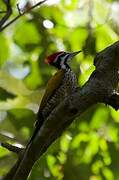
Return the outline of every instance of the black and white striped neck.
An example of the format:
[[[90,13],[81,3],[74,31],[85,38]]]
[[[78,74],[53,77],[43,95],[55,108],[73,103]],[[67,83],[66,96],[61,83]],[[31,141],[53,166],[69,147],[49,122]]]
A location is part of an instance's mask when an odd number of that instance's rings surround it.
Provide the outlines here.
[[[71,59],[79,53],[82,51],[72,52],[65,52],[61,51],[61,52],[56,53],[48,57],[47,60],[48,64],[49,64],[57,68],[58,69],[60,69],[69,70],[70,68],[69,64],[68,64]]]
[[[50,63],[58,69],[62,69],[66,70],[70,69],[70,67],[67,62],[68,62],[69,54],[67,54],[63,53],[59,55],[53,63]]]

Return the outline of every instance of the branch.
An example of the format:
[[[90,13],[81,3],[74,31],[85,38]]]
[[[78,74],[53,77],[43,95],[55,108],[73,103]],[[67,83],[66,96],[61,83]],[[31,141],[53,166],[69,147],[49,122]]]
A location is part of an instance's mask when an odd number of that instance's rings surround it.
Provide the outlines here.
[[[2,27],[11,15],[12,13],[11,3],[10,0],[4,0],[5,6],[6,4],[6,9],[7,9],[5,13],[6,13],[0,21],[0,32]],[[4,11],[0,12],[3,13],[4,13]]]
[[[44,0],[40,2],[39,2],[33,6],[32,6],[27,9],[22,13],[21,13],[14,18],[6,24],[7,25],[1,26],[0,24],[0,32],[4,30],[6,28],[17,20],[24,15],[29,12],[33,9],[40,5],[41,5],[47,1],[48,0]],[[1,24],[3,25],[5,23]],[[7,19],[8,19],[8,18],[7,17]],[[0,20],[0,22],[1,22],[1,21]],[[6,21],[5,20],[5,22],[6,22]]]
[[[15,153],[18,154],[24,149],[22,148],[17,147],[5,142],[1,142],[1,146],[5,148],[10,151]]]
[[[37,135],[33,142],[29,145],[28,144],[26,148],[17,162],[4,179],[5,180],[9,179],[10,180],[19,180],[23,179],[23,180],[27,179],[28,176],[34,164],[42,155],[48,148],[62,133],[71,123],[75,118],[75,117],[79,116],[86,110],[93,105],[97,103],[103,103],[111,105],[117,110],[119,107],[119,98],[118,94],[113,92],[116,92],[119,80],[119,42],[116,42],[116,43],[105,49],[101,52],[97,54],[94,60],[94,64],[96,68],[94,72],[91,75],[89,79],[81,89],[77,89],[77,92],[76,92],[69,97],[68,97],[55,108],[51,113],[44,123],[40,131]]]
[[[6,13],[6,11],[0,11],[0,14]]]
[[[119,93],[117,92],[116,92],[112,93],[112,94],[107,100],[107,104],[112,106],[115,110],[118,110],[119,108]]]

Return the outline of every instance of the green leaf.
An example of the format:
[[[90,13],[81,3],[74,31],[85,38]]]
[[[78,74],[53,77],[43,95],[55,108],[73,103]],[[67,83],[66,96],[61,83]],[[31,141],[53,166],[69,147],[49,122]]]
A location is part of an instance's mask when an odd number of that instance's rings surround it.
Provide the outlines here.
[[[6,61],[9,56],[9,43],[7,37],[6,37],[2,34],[0,34],[0,66]]]
[[[92,124],[90,124],[92,128],[100,128],[102,125],[103,127],[105,123],[108,119],[109,115],[108,109],[105,107],[99,107],[95,112],[92,118],[91,123]]]
[[[22,25],[22,20],[21,23],[18,24],[15,30],[14,35],[14,39],[17,43],[18,44],[22,47],[28,46],[26,45],[29,44],[34,44],[34,46],[35,48],[35,44],[39,43],[40,39],[38,32],[34,24],[32,23],[27,22],[23,24]]]
[[[23,81],[17,79],[13,77],[8,73],[5,71],[1,70],[0,73],[0,87],[11,93],[15,95],[29,95],[27,94],[31,93],[31,91],[27,89],[23,82]]]

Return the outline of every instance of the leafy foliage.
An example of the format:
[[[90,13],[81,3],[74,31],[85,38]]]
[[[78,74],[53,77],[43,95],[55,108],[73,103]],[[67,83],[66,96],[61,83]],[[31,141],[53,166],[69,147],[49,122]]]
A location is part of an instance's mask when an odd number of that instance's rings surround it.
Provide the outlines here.
[[[39,8],[37,8],[8,27],[2,32],[0,34],[0,129],[0,141],[7,141],[13,144],[22,145],[26,144],[32,133],[37,110],[48,80],[56,70],[47,66],[44,62],[45,56],[54,52],[62,50],[71,51],[75,51],[83,49],[83,53],[73,61],[72,66],[78,77],[79,85],[83,85],[87,80],[94,69],[93,63],[93,59],[96,53],[112,43],[118,40],[118,33],[117,28],[119,25],[117,19],[119,15],[116,10],[119,5],[118,1],[100,0],[89,1],[83,0],[64,0],[53,2],[52,6],[49,0],[48,3]],[[79,179],[84,180],[101,180],[105,179],[110,180],[119,180],[119,161],[118,157],[119,151],[119,111],[115,112],[112,108],[101,104],[98,104],[91,108],[75,121],[49,149],[33,168],[32,172],[30,175],[29,180],[35,180],[39,178],[43,180],[48,179],[62,179],[75,180]],[[11,162],[14,163],[16,156],[1,147],[0,150],[0,176],[2,177],[11,167]],[[15,17],[18,12],[15,5],[16,0],[12,4],[15,11],[11,18]],[[0,10],[4,10],[4,4],[0,1]]]

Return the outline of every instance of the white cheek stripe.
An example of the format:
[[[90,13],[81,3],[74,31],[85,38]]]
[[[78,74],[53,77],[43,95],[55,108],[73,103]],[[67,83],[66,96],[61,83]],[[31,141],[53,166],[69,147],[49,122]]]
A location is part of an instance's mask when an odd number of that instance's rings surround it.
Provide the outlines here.
[[[60,66],[64,69],[66,68],[66,66],[64,62],[65,62],[65,60],[69,55],[70,54],[66,54],[60,62]]]
[[[58,55],[54,61],[55,63],[59,57],[60,56],[65,52],[62,52],[62,53]]]

